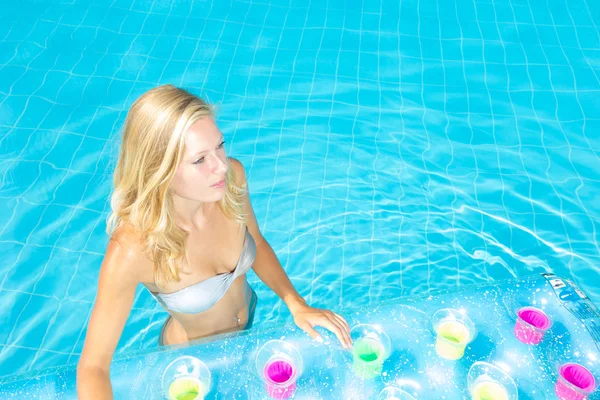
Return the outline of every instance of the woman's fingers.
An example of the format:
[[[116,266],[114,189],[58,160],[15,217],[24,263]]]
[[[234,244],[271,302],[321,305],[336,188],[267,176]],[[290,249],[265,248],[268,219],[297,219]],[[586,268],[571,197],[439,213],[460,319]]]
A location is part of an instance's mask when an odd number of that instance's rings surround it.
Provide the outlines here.
[[[320,341],[318,342],[323,342],[323,338],[321,336],[313,327],[310,323],[306,322],[298,326],[304,331],[315,340]]]
[[[351,348],[352,344],[352,340],[350,334],[350,327],[346,320],[341,316],[328,310],[317,309],[309,307],[307,307],[305,311],[297,312],[294,317],[296,324],[310,336],[314,339],[320,342],[324,342],[321,336],[314,328],[316,325],[322,327],[334,333],[343,347],[347,349]]]
[[[337,314],[333,313],[334,317],[338,322],[342,325],[344,334],[346,338],[348,345],[350,346],[352,345],[352,341],[350,333],[350,329],[349,325],[344,318]]]
[[[321,326],[329,330],[334,333],[344,348],[351,348],[351,343],[349,335],[346,333],[346,329],[344,328],[342,323],[338,321],[332,316],[322,315],[319,319],[317,323],[313,324],[316,325]]]

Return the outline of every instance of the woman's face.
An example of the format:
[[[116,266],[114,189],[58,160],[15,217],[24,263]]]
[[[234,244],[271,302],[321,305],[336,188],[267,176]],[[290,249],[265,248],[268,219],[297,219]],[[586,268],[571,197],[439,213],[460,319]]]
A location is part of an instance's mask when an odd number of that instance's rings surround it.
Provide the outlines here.
[[[226,184],[225,180],[228,167],[223,135],[211,117],[207,116],[202,118],[193,124],[186,133],[184,153],[171,184],[171,188],[176,195],[189,200],[201,202],[213,202],[221,200],[226,191]]]

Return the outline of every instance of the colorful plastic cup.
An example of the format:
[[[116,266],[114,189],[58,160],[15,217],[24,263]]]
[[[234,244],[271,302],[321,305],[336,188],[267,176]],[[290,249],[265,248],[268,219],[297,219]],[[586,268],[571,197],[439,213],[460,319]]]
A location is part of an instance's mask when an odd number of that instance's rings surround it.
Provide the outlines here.
[[[508,395],[506,389],[502,385],[497,382],[489,381],[491,382],[482,382],[475,384],[472,390],[471,399],[474,400],[508,400]]]
[[[546,332],[551,326],[551,322],[547,315],[543,311],[533,307],[522,307],[517,312],[517,319],[514,330],[514,333],[517,339],[523,343],[537,345],[542,341]]]
[[[201,381],[195,378],[187,377],[178,378],[173,381],[169,387],[168,398],[170,400],[200,400],[204,398],[204,389]]]
[[[258,372],[265,384],[265,390],[270,397],[277,400],[284,400],[294,396],[296,389],[296,382],[302,373],[303,364],[302,357],[297,348],[290,343],[280,340],[272,340],[264,344],[257,354],[256,361],[256,367]]]
[[[295,393],[296,387],[295,379],[296,373],[296,368],[289,360],[283,359],[275,359],[271,360],[265,365],[264,374],[266,386],[266,390],[269,396],[275,399],[287,399]]]
[[[518,391],[513,379],[504,371],[492,364],[484,362],[475,362],[471,367],[468,374],[468,389],[472,400],[514,400],[518,399]]]
[[[360,376],[368,379],[373,378],[381,374],[384,360],[385,352],[381,343],[376,340],[368,338],[363,338],[354,342],[353,349],[353,370]]]
[[[374,378],[382,373],[383,365],[384,361],[389,357],[391,345],[390,340],[386,333],[378,326],[365,324],[359,324],[351,329],[351,337],[353,340],[353,347],[352,351],[353,361],[352,366],[353,370],[356,374],[364,379],[370,379]]]
[[[162,377],[162,386],[165,397],[169,400],[203,400],[210,390],[211,384],[211,374],[209,369],[203,362],[196,358],[191,356],[183,356],[177,358],[170,363],[165,370]]]
[[[466,346],[473,340],[476,332],[474,324],[465,314],[453,309],[441,309],[436,312],[433,317],[433,323],[436,334],[436,351],[440,357],[450,360],[457,360],[463,357]]]
[[[567,363],[560,367],[559,374],[555,387],[555,392],[559,399],[564,400],[584,400],[595,391],[596,385],[595,379],[591,372],[588,369],[581,365],[573,363]]]

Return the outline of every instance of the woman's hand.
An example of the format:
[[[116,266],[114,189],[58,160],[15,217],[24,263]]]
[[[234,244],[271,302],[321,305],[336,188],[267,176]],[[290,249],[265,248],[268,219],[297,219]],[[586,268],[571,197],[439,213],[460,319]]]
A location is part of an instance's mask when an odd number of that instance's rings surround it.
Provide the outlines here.
[[[322,338],[314,328],[316,326],[320,326],[327,329],[335,334],[344,348],[349,349],[352,345],[352,341],[350,337],[350,329],[348,324],[343,317],[330,311],[311,307],[307,305],[302,305],[294,308],[291,312],[297,326],[303,330],[315,340],[322,342]]]

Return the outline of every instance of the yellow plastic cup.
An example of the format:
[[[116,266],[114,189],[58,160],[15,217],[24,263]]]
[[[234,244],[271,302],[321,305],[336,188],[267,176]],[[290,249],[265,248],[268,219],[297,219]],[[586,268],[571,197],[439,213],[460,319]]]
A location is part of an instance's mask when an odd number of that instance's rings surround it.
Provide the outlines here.
[[[507,391],[504,386],[497,382],[493,381],[485,381],[476,383],[472,389],[472,400],[509,400],[509,397]]]
[[[518,400],[518,390],[514,381],[507,372],[492,364],[485,362],[477,361],[470,368],[467,377],[467,384],[471,400]]]
[[[436,312],[433,317],[433,323],[436,334],[436,351],[440,357],[450,360],[457,360],[463,357],[466,347],[473,339],[475,335],[475,327],[471,320],[463,313],[457,310],[449,309],[443,309]]]
[[[167,367],[163,373],[161,380],[163,398],[170,400],[203,400],[210,391],[212,379],[210,371],[207,365],[197,358],[190,356],[180,356],[172,361]]]
[[[468,328],[465,325],[458,321],[444,321],[436,329],[437,336],[436,345],[436,352],[442,357],[451,360],[456,360],[463,357],[466,346],[469,342],[470,333]]]
[[[169,400],[204,400],[204,391],[202,383],[200,380],[192,377],[182,377],[174,380],[171,384],[169,388],[168,396]]]

